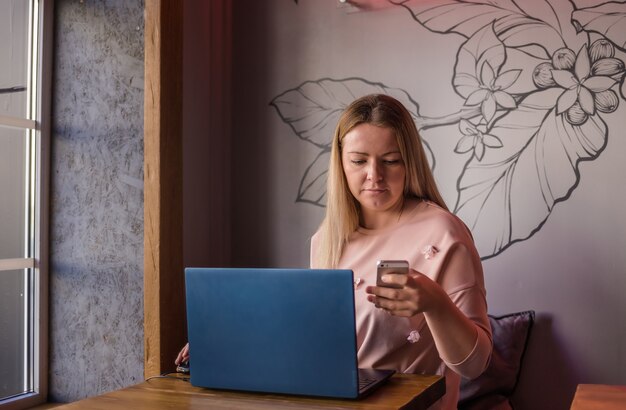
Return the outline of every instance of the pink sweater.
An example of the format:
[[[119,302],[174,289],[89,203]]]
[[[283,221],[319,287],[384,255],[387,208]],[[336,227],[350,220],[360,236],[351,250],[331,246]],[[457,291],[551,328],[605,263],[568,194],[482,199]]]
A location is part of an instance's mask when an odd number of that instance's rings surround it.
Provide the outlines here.
[[[413,211],[402,215],[395,226],[377,230],[359,229],[352,234],[340,260],[338,268],[354,270],[357,337],[359,366],[366,368],[386,368],[405,373],[417,373],[445,375],[447,392],[434,408],[455,409],[459,393],[460,377],[474,378],[481,374],[488,364],[492,348],[491,331],[487,315],[487,306],[482,267],[469,230],[456,216],[430,202],[422,201]],[[460,310],[475,323],[478,335],[473,351],[460,363],[448,363],[441,359],[422,313],[409,318],[393,317],[367,301],[366,286],[376,284],[376,261],[380,259],[403,259],[409,262],[410,267],[428,276],[442,287]],[[312,256],[317,249],[317,234],[312,237]]]

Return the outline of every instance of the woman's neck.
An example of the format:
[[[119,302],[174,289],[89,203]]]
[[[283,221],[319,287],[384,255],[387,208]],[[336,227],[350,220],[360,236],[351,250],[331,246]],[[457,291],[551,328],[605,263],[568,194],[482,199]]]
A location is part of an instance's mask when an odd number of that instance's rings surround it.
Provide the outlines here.
[[[418,202],[418,200],[411,198],[404,198],[391,208],[386,210],[377,212],[375,211],[365,211],[361,208],[360,223],[359,221],[361,227],[372,230],[381,229],[397,224],[400,220],[403,214],[407,213],[414,209]]]

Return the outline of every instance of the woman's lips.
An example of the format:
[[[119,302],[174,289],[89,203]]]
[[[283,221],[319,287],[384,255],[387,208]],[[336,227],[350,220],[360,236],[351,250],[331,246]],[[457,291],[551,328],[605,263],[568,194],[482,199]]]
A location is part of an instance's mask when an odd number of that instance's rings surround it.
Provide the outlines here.
[[[385,193],[387,190],[383,188],[366,188],[362,190],[365,193],[373,194],[373,195]]]

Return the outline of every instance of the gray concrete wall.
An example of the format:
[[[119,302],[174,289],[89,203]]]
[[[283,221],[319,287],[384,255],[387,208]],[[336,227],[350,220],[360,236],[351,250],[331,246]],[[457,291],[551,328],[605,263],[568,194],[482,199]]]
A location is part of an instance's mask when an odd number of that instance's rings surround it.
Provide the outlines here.
[[[56,401],[71,401],[127,386],[143,379],[143,98],[144,3],[140,0],[73,1],[60,0],[55,2],[55,48],[53,81],[50,260],[50,399]]]

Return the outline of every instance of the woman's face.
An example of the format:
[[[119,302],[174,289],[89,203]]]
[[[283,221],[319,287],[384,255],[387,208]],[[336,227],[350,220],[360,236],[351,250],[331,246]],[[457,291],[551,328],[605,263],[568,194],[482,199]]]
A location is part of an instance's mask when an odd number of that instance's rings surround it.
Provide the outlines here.
[[[406,171],[393,130],[364,123],[357,126],[346,134],[342,142],[342,165],[351,193],[361,205],[362,217],[361,223],[367,228],[378,228],[388,222],[390,217],[398,215],[402,208],[404,187]]]

